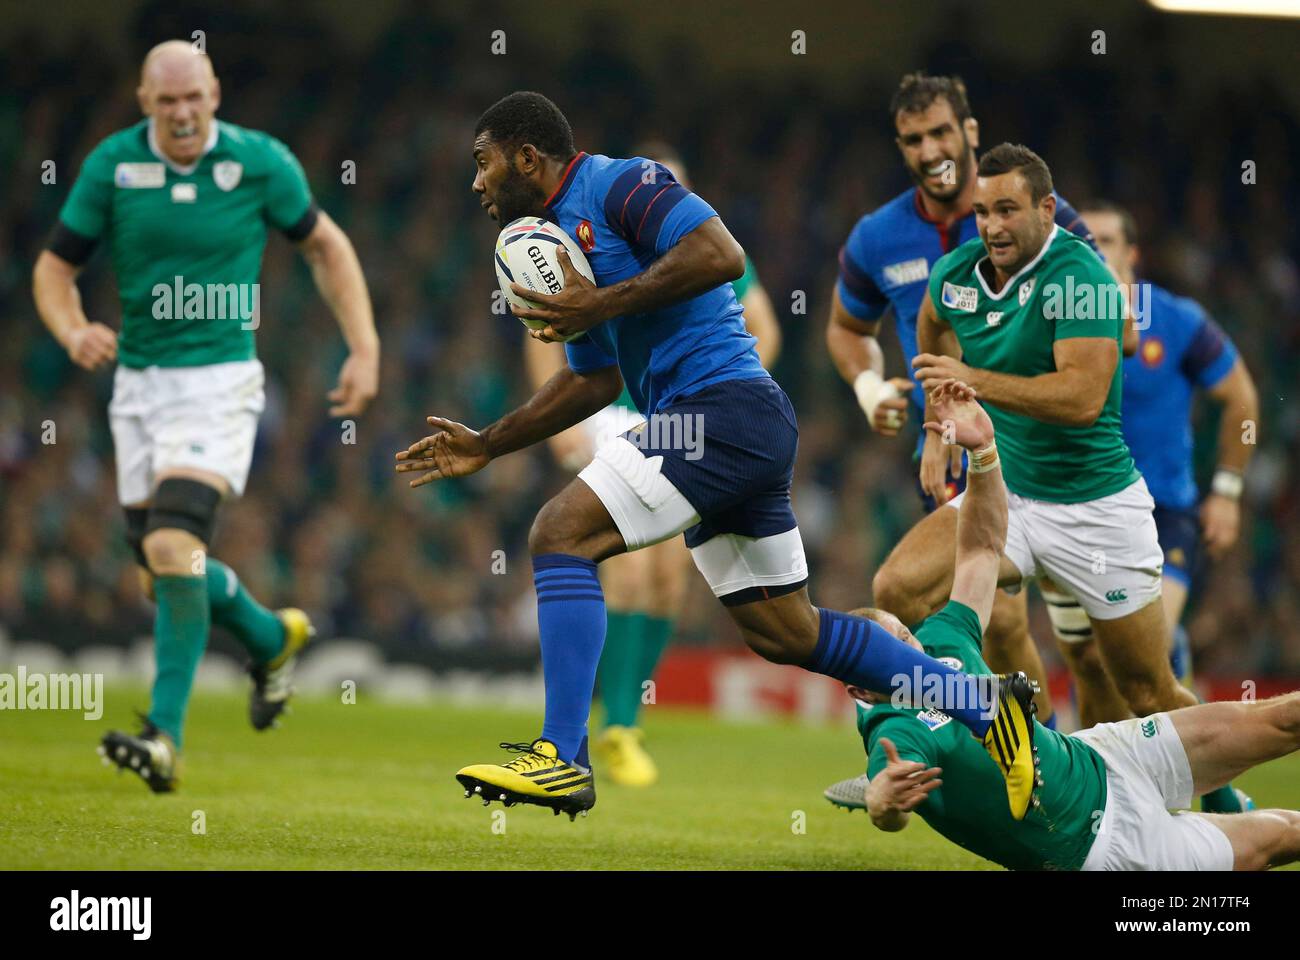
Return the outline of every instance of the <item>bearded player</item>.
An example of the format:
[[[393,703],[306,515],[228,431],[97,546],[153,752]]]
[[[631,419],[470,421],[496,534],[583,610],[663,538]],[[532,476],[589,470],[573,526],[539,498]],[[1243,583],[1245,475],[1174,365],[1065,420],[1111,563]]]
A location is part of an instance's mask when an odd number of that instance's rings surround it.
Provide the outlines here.
[[[33,274],[34,296],[41,319],[77,365],[89,370],[117,362],[109,414],[116,456],[118,493],[126,512],[127,536],[157,607],[154,627],[156,671],[149,712],[138,735],[109,731],[99,747],[106,761],[135,772],[157,793],[176,789],[187,702],[212,623],[227,628],[251,656],[250,720],[258,731],[272,726],[290,698],[293,660],[314,632],[301,609],[267,610],[242,586],[233,570],[207,554],[220,502],[243,494],[263,399],[263,368],[255,355],[257,280],[269,225],[298,245],[351,350],[331,399],[331,416],[359,415],[376,392],[379,346],[361,266],[347,237],[314,203],[300,164],[284,145],[268,135],[214,119],[221,91],[208,57],[181,40],[154,47],[143,62],[138,98],[146,119],[105,139],[87,157]],[[122,303],[122,334],[85,317],[75,279],[100,243],[109,249]]]
[[[1017,823],[1000,802],[998,766],[943,714],[897,707],[875,693],[849,688],[859,705],[859,728],[867,754],[870,783],[862,799],[876,828],[891,832],[905,829],[913,811],[951,842],[1013,870],[1260,870],[1300,860],[1300,812],[1285,810],[1258,811],[1231,816],[1184,812],[1194,797],[1209,792],[1256,765],[1300,750],[1300,693],[1257,703],[1213,703],[1096,726],[1067,737],[1040,726],[1035,733],[1036,755],[1043,780],[1028,816]],[[911,633],[893,615],[865,610],[895,635],[968,670],[986,670],[980,651],[982,633],[989,621],[1008,534],[1008,500],[993,424],[969,387],[952,380],[931,382],[926,430],[966,448],[970,461],[966,491],[960,504],[952,586],[946,604]]]
[[[806,562],[789,495],[798,431],[788,399],[760,363],[731,284],[744,270],[744,253],[708,204],[681,186],[664,166],[641,158],[622,160],[577,151],[568,122],[556,105],[538,93],[517,92],[489,107],[474,129],[475,190],[488,214],[503,224],[527,215],[548,218],[584,242],[598,286],[583,281],[561,253],[566,282],[561,293],[542,296],[514,284],[514,292],[540,303],[515,315],[548,324],[533,335],[547,341],[565,339],[568,368],[553,376],[525,405],[478,431],[441,417],[427,418],[438,431],[397,454],[399,472],[419,472],[411,486],[476,473],[493,459],[543,440],[584,420],[615,399],[624,386],[649,424],[602,446],[591,464],[541,510],[530,533],[546,699],[542,734],[530,742],[501,744],[519,755],[505,764],[473,764],[456,774],[468,797],[543,805],[575,816],[595,805],[595,785],[588,754],[587,723],[606,624],[605,602],[595,566],[606,558],[685,534],[693,559],[753,650],[770,661],[798,665],[869,690],[897,689],[914,671],[945,690],[943,709],[977,735],[1006,772],[1007,803],[1016,817],[1027,811],[1034,783],[1031,734],[1032,688],[1023,674],[995,683],[966,677],[904,645],[872,622],[810,604]],[[669,426],[690,420],[703,443],[682,444]]]
[[[601,581],[607,607],[607,631],[598,671],[598,685],[605,714],[603,731],[592,741],[592,754],[612,782],[625,786],[649,786],[658,779],[658,767],[644,746],[644,734],[637,721],[648,683],[672,634],[686,594],[691,556],[677,538],[641,550],[612,556],[601,565]],[[644,421],[625,387],[617,400],[578,425],[551,437],[548,443],[560,464],[576,473],[592,461],[596,448]],[[780,350],[781,332],[772,304],[757,276],[753,261],[746,255],[744,275],[730,284],[743,309],[745,328],[755,339],[760,363],[770,371]],[[525,338],[525,362],[533,389],[537,389],[567,365],[562,347]],[[682,160],[667,144],[650,142],[635,152],[662,164],[685,189],[691,189]]]

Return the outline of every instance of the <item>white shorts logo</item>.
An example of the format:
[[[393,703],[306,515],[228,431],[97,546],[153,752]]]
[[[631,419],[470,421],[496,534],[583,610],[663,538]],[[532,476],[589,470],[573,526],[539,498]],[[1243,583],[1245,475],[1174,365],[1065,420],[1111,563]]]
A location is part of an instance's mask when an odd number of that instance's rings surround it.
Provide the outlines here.
[[[243,165],[235,161],[222,161],[215,164],[213,168],[213,179],[220,190],[228,192],[236,187],[242,179]]]

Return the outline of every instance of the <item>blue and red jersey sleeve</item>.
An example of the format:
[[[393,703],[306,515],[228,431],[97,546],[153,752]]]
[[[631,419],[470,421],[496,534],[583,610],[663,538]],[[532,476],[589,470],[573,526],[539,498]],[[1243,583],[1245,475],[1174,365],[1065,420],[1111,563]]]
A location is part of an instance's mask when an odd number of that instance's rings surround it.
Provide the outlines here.
[[[837,285],[840,300],[851,315],[860,320],[873,321],[881,317],[889,305],[889,300],[879,288],[870,273],[871,253],[869,234],[868,217],[863,217],[854,227],[839,254],[839,277]]]
[[[709,204],[685,188],[663,164],[641,158],[631,158],[615,166],[603,203],[606,222],[615,233],[637,250],[656,256],[662,256],[686,235],[717,214]]]
[[[1094,251],[1100,253],[1093,236],[1082,217],[1069,202],[1059,194],[1055,194],[1057,202],[1055,217],[1055,223],[1065,230],[1069,231],[1087,242]]]
[[[1236,362],[1238,354],[1236,348],[1223,330],[1199,305],[1189,300],[1183,300],[1180,305],[1186,310],[1193,311],[1197,321],[1195,330],[1182,357],[1181,370],[1187,379],[1202,389],[1212,388],[1225,378]]]

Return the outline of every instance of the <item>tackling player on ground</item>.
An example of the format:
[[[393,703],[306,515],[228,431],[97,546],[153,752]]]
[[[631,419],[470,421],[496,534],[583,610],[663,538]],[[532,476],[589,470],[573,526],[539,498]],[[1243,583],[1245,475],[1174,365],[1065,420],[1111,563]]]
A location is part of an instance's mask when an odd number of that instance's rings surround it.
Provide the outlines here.
[[[1300,860],[1300,812],[1274,809],[1229,816],[1184,812],[1196,795],[1205,794],[1256,765],[1300,750],[1300,692],[1258,703],[1212,703],[1099,726],[1068,736],[1039,726],[1035,733],[1035,752],[1043,780],[1030,813],[1017,823],[997,800],[998,766],[943,714],[890,705],[887,698],[851,686],[849,692],[859,703],[859,728],[867,754],[870,783],[863,800],[875,827],[892,832],[906,827],[914,811],[950,841],[1013,870],[1258,870]],[[911,633],[892,614],[862,610],[899,637],[966,670],[987,670],[980,653],[981,634],[989,621],[1008,531],[1007,495],[1001,469],[1013,454],[998,450],[991,419],[975,400],[975,391],[955,380],[932,381],[926,429],[967,449],[972,464],[959,514],[952,588],[946,604]]]
[[[486,211],[500,222],[541,215],[581,238],[599,286],[585,282],[560,253],[567,281],[560,294],[542,295],[513,287],[542,306],[514,312],[522,319],[545,320],[549,326],[533,334],[548,341],[579,335],[565,347],[569,364],[521,407],[479,431],[443,418],[427,418],[438,431],[397,454],[399,472],[419,472],[411,486],[474,473],[499,456],[539,442],[587,418],[616,398],[624,385],[649,423],[602,446],[593,462],[541,510],[530,533],[546,699],[542,735],[530,742],[501,744],[520,755],[503,765],[475,764],[456,774],[468,797],[543,805],[573,816],[592,807],[597,799],[587,750],[587,723],[607,619],[596,563],[685,533],[694,560],[753,650],[770,661],[792,664],[868,689],[892,690],[916,672],[945,689],[944,710],[967,727],[1004,766],[1008,806],[1023,817],[1033,788],[1031,687],[1022,674],[988,687],[987,678],[970,678],[918,653],[869,621],[810,604],[806,561],[789,497],[798,430],[788,399],[760,363],[730,282],[742,275],[745,255],[710,206],[681,186],[663,165],[639,158],[620,160],[577,152],[567,118],[541,94],[521,92],[504,97],[478,120],[473,148],[476,171],[473,187]],[[702,444],[682,444],[681,428],[689,419]]]
[[[146,119],[105,139],[87,157],[33,274],[34,297],[41,319],[77,365],[90,370],[118,361],[109,416],[115,447],[119,499],[125,508],[128,538],[157,607],[154,632],[157,669],[149,711],[138,736],[110,730],[99,748],[107,761],[138,773],[155,792],[175,790],[186,708],[194,676],[213,622],[228,629],[252,657],[251,723],[259,731],[272,725],[290,697],[293,660],[314,632],[301,609],[267,610],[251,596],[231,569],[207,554],[219,503],[244,491],[263,397],[263,369],[255,354],[257,283],[268,227],[275,227],[298,245],[351,350],[331,399],[333,416],[359,415],[376,392],[379,346],[361,268],[347,236],[315,205],[300,164],[282,143],[263,133],[215,120],[221,92],[208,57],[182,40],[156,46],[143,61],[138,99]],[[122,334],[85,316],[76,284],[77,275],[101,242],[110,250],[122,305]]]
[[[648,786],[658,779],[657,767],[643,745],[644,737],[637,720],[647,681],[651,681],[685,599],[691,562],[689,551],[675,538],[644,549],[611,557],[601,565],[601,581],[607,607],[607,631],[598,671],[598,684],[605,711],[605,728],[591,743],[591,752],[612,782],[627,786]],[[644,421],[625,387],[617,400],[578,425],[551,437],[548,443],[560,464],[576,473],[591,462],[595,449]],[[759,361],[770,371],[780,349],[781,331],[770,301],[758,278],[753,262],[746,256],[745,273],[731,285],[743,309],[746,330],[755,338]],[[567,365],[562,347],[525,338],[525,361],[533,389],[538,389]],[[635,153],[663,164],[686,189],[691,189],[681,157],[664,143],[643,144]]]

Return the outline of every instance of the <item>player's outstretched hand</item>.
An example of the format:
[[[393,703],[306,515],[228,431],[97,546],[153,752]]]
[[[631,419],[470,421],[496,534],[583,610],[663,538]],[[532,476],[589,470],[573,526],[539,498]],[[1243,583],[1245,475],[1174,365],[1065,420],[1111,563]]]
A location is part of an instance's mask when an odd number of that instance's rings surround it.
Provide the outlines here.
[[[76,329],[68,335],[66,347],[70,359],[77,365],[87,370],[92,370],[115,361],[117,354],[117,337],[115,331],[101,323],[91,322]]]
[[[439,432],[418,441],[396,455],[398,472],[419,472],[423,475],[409,481],[409,486],[416,487],[440,479],[470,475],[482,469],[491,459],[481,434],[460,423],[431,416],[426,418],[431,426],[438,428]]]
[[[532,338],[546,342],[554,342],[563,340],[585,331],[609,318],[600,289],[575,268],[566,249],[561,245],[558,251],[558,260],[564,272],[564,288],[557,294],[542,294],[515,283],[510,284],[515,294],[539,305],[535,308],[511,307],[511,312],[520,320],[545,320],[549,325],[543,329],[529,331]]]
[[[327,399],[334,404],[329,410],[329,416],[342,417],[362,414],[377,392],[378,386],[379,364],[378,354],[363,354],[351,353],[341,369],[337,386],[327,394]]]
[[[868,802],[873,818],[896,813],[908,813],[921,804],[929,794],[942,785],[941,768],[935,767],[926,768],[923,763],[901,760],[894,743],[887,738],[881,737],[879,742],[886,753],[887,766],[871,779],[867,792]]]
[[[923,424],[927,431],[940,436],[942,443],[957,445],[968,450],[976,450],[988,445],[994,438],[994,427],[989,417],[978,402],[975,390],[965,383],[955,379],[946,379],[933,383],[929,393],[929,408],[936,419]]]

